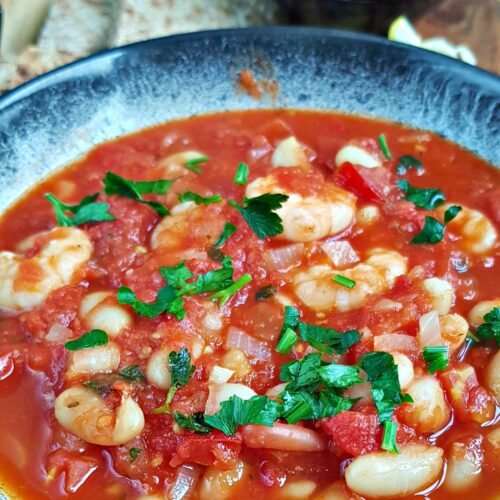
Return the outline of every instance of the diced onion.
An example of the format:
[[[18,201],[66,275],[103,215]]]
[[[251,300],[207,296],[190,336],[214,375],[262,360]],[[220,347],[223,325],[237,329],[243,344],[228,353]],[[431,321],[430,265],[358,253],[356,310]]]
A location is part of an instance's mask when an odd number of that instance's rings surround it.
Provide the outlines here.
[[[202,469],[200,466],[192,464],[183,464],[177,471],[174,482],[169,490],[166,498],[169,500],[189,500],[193,495],[200,477]]]
[[[266,342],[258,341],[240,329],[233,327],[229,327],[224,346],[227,350],[232,349],[238,349],[242,351],[246,354],[260,360],[269,360],[271,356],[271,352]]]
[[[291,269],[300,265],[305,251],[305,247],[303,243],[295,243],[278,248],[267,250],[264,254],[264,259],[271,269],[283,273],[287,272]]]
[[[216,365],[212,369],[209,378],[209,383],[218,384],[222,384],[228,382],[234,373],[235,371]]]
[[[45,335],[45,340],[49,342],[60,343],[64,343],[72,336],[72,331],[59,323],[55,323],[55,324],[51,326],[46,336]]]
[[[347,267],[351,264],[358,262],[360,259],[356,252],[352,247],[349,242],[340,240],[336,241],[331,239],[327,239],[321,244],[321,248],[332,262],[336,268],[343,268]]]
[[[420,317],[419,322],[419,329],[418,336],[421,346],[439,346],[443,345],[443,340],[440,332],[440,328],[438,312],[434,310],[428,313],[427,313]]]
[[[402,309],[403,308],[403,304],[399,302],[385,298],[380,300],[374,305],[374,310],[381,311],[398,311]]]
[[[417,339],[410,335],[400,334],[384,334],[374,337],[374,349],[377,351],[383,351],[387,352],[396,351],[401,351],[405,352],[410,351],[416,351],[418,348]]]

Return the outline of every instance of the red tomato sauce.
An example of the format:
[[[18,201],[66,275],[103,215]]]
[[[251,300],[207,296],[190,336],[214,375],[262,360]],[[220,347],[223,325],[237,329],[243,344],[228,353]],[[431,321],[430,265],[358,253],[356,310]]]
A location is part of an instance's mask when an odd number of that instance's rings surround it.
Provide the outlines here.
[[[187,384],[176,391],[170,408],[185,415],[205,411],[213,366],[222,366],[234,371],[230,382],[244,385],[261,395],[280,383],[280,366],[315,351],[304,341],[299,342],[288,356],[275,352],[283,323],[285,301],[292,303],[301,313],[301,321],[343,331],[357,329],[362,338],[344,354],[322,359],[352,365],[375,349],[377,336],[394,333],[406,335],[407,345],[399,350],[413,363],[415,379],[428,375],[419,340],[419,319],[434,309],[422,281],[434,276],[446,280],[454,288],[450,313],[466,318],[477,303],[498,298],[499,242],[483,253],[471,252],[458,222],[445,228],[443,240],[436,244],[411,244],[411,240],[424,226],[425,215],[443,221],[437,210],[424,210],[405,200],[396,182],[404,178],[414,188],[440,188],[449,203],[481,212],[499,230],[498,200],[500,173],[482,160],[438,136],[382,121],[313,111],[271,110],[222,113],[171,122],[97,146],[83,158],[38,184],[0,218],[0,251],[17,252],[23,261],[11,292],[0,292],[0,486],[24,499],[138,498],[146,494],[175,499],[176,478],[186,463],[193,465],[195,483],[184,498],[285,498],[293,495],[287,488],[301,482],[306,492],[297,498],[330,498],[319,494],[333,485],[348,498],[362,498],[345,483],[345,471],[357,457],[380,451],[382,431],[373,402],[362,400],[335,416],[300,422],[298,426],[312,431],[327,448],[317,451],[248,447],[243,426],[230,436],[216,429],[205,435],[182,429],[168,413],[154,413],[164,402],[167,391],[151,383],[149,379],[132,382],[117,378],[118,371],[135,364],[147,375],[149,358],[161,349],[167,352],[188,348],[195,369]],[[444,466],[435,480],[421,488],[430,499],[492,498],[499,493],[500,446],[499,409],[487,370],[498,349],[493,340],[471,345],[464,343],[450,353],[448,368],[433,375],[442,391],[449,418],[439,429],[422,433],[408,402],[396,407],[392,420],[398,424],[397,446],[419,443],[441,448],[448,467],[453,449],[466,446],[480,470],[467,488],[452,489]],[[165,283],[159,268],[184,263],[196,276],[222,267],[206,255],[227,221],[237,227],[236,231],[219,250],[231,258],[235,280],[248,273],[253,279],[221,305],[203,294],[184,297],[186,315],[180,320],[167,312],[150,319],[122,305],[133,321],[112,339],[119,351],[119,361],[111,373],[68,373],[73,355],[63,344],[91,330],[88,318],[80,310],[83,298],[93,292],[110,291],[107,303],[114,303],[118,287],[128,286],[142,302],[152,303]],[[357,213],[366,206],[376,207],[378,218],[372,225],[352,221],[344,230],[313,241],[299,243],[276,237],[259,238],[227,200],[242,202],[246,189],[232,180],[241,161],[249,165],[249,182],[273,174],[284,191],[306,198],[333,196],[330,185],[354,194]],[[295,292],[295,276],[315,265],[333,265],[321,248],[325,240],[348,241],[363,263],[374,248],[390,249],[407,258],[407,270],[381,291],[364,297],[358,307],[318,311],[302,302]],[[116,220],[79,225],[92,244],[92,256],[65,282],[51,290],[39,304],[16,311],[2,310],[2,293],[11,295],[36,285],[44,276],[36,261],[47,244],[47,233],[20,247],[22,240],[57,227],[56,216],[44,193],[51,193],[67,205],[78,205],[84,196],[100,193],[97,201],[107,203]],[[110,411],[118,409],[124,390],[145,416],[143,430],[131,440],[116,446],[93,445],[62,426],[54,414],[54,399],[68,388],[93,380],[107,385],[107,391],[99,396]],[[167,194],[144,196],[173,209],[180,193],[191,191],[205,197],[220,194],[224,201],[206,205],[168,231],[165,246],[153,247],[154,231],[162,219],[154,209],[131,198],[103,194],[103,180],[107,170],[134,181],[176,179]],[[272,155],[280,141],[295,135],[310,165],[272,169]],[[381,166],[371,169],[351,163],[335,165],[337,151],[349,144],[360,146],[379,160]],[[197,151],[210,159],[198,164],[201,175],[178,166],[175,172],[165,167],[165,157],[186,151]],[[235,354],[227,344],[229,331],[242,330],[261,350],[261,359],[252,351]],[[273,252],[294,243],[296,253],[286,270],[272,263]],[[423,169],[409,168],[402,176],[396,173],[397,160],[407,154],[421,161]],[[393,158],[386,159],[376,143],[384,133]],[[270,288],[269,297],[255,299],[264,286]],[[54,324],[61,337],[50,340]],[[212,478],[223,471],[227,477],[217,482]],[[339,266],[338,274],[357,264]]]

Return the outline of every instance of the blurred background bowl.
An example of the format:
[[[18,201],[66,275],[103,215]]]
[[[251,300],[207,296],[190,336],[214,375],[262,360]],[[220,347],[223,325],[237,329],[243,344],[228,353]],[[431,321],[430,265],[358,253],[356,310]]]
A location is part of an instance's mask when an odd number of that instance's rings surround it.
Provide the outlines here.
[[[428,8],[437,3],[437,0],[279,0],[285,16],[291,24],[302,24],[322,26],[330,26],[338,28],[375,33],[385,35],[392,20],[402,14],[410,17],[422,15]]]

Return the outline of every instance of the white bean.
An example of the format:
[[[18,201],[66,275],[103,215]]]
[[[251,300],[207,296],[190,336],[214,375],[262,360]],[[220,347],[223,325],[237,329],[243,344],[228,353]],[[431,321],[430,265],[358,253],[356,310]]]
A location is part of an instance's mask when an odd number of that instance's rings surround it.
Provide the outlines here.
[[[373,205],[368,205],[359,209],[356,213],[356,220],[357,224],[363,227],[368,227],[372,225],[377,222],[381,215],[380,210],[377,206]]]
[[[318,494],[313,497],[313,500],[348,500],[348,496],[345,490],[345,483],[342,481],[337,481],[332,484],[319,492]]]
[[[348,466],[345,472],[345,477],[348,487],[357,494],[374,498],[406,496],[416,493],[437,480],[443,468],[443,450],[437,447],[418,444],[401,446],[399,454],[387,452],[374,452],[359,456]]]
[[[477,327],[484,322],[484,316],[491,311],[496,307],[500,307],[500,298],[496,298],[496,299],[478,302],[471,310],[469,313],[468,318],[472,326]]]
[[[407,389],[407,393],[412,397],[414,402],[403,406],[401,412],[401,419],[403,422],[416,430],[420,433],[436,432],[445,426],[449,421],[451,414],[450,409],[445,399],[444,392],[438,380],[432,375],[426,375],[413,381]]]
[[[364,149],[360,147],[352,145],[347,145],[340,149],[337,154],[335,158],[335,163],[337,167],[347,162],[367,168],[375,168],[381,166],[381,162],[373,155]]]
[[[500,402],[500,351],[497,351],[491,360],[488,364],[484,373],[484,376],[486,385],[492,394],[494,395],[498,402]]]
[[[297,166],[308,167],[309,163],[303,147],[294,136],[291,136],[280,142],[273,153],[271,161],[273,167],[292,167]]]
[[[450,352],[456,351],[464,342],[468,332],[469,328],[467,321],[461,316],[457,314],[448,314],[439,317],[440,334],[446,345],[448,345]]]
[[[223,384],[209,384],[209,393],[205,409],[205,414],[212,415],[219,411],[221,402],[229,400],[233,396],[237,396],[242,399],[247,400],[257,395],[252,389],[242,384],[230,383]]]
[[[146,369],[146,378],[149,383],[163,390],[168,390],[171,386],[171,375],[168,360],[168,353],[164,350],[160,350],[156,352],[149,358]]]
[[[426,279],[422,282],[424,287],[430,296],[433,310],[437,311],[441,316],[449,313],[454,297],[453,286],[445,280],[435,277]]]
[[[248,478],[249,474],[249,468],[242,460],[237,460],[231,468],[227,470],[222,470],[213,466],[209,466],[206,470],[203,477],[199,491],[199,500],[225,500],[229,498],[244,486],[244,484]]]
[[[297,500],[308,499],[313,493],[317,485],[313,481],[307,480],[301,480],[299,481],[287,482],[280,490],[279,496],[284,499]]]
[[[73,351],[71,354],[69,366],[66,377],[71,378],[83,374],[110,373],[114,371],[118,368],[120,361],[120,347],[114,342],[110,342],[106,345]]]
[[[449,490],[455,492],[466,490],[470,488],[480,479],[480,475],[482,470],[483,456],[481,445],[482,437],[473,439],[466,439],[454,442],[451,446],[447,458],[447,470],[445,482],[445,487]]]

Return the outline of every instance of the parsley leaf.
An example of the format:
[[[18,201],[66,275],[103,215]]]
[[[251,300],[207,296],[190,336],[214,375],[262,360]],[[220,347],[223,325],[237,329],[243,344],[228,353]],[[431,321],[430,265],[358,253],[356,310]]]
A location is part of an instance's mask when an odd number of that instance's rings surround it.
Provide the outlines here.
[[[248,165],[244,163],[240,163],[237,168],[237,170],[234,177],[234,183],[237,185],[245,185],[248,181],[249,169]]]
[[[158,202],[144,200],[142,195],[149,194],[161,195],[166,194],[169,189],[176,180],[134,181],[130,180],[108,171],[103,179],[104,187],[104,192],[108,195],[116,195],[132,199],[149,206],[155,210],[160,216],[164,216],[170,213],[165,206]]]
[[[422,355],[425,362],[428,366],[428,370],[430,373],[434,373],[438,371],[444,370],[448,368],[448,346],[425,346],[422,351]]]
[[[447,224],[453,220],[458,214],[462,209],[462,207],[457,205],[452,205],[454,206],[451,206],[445,211],[444,216],[444,220],[445,224]]]
[[[221,234],[217,240],[214,244],[214,247],[218,248],[223,246],[225,243],[237,230],[236,226],[234,225],[229,222],[227,222],[226,221]]]
[[[297,330],[302,340],[309,343],[313,347],[328,354],[336,353],[339,354],[344,354],[349,348],[360,340],[360,333],[356,330],[350,330],[342,333],[332,328],[330,328],[299,322],[297,326]]]
[[[483,317],[485,323],[479,325],[476,331],[476,335],[482,340],[495,340],[498,346],[500,346],[500,307],[495,307]]]
[[[285,355],[290,353],[292,349],[298,342],[298,336],[291,328],[287,328],[281,335],[276,346],[275,350],[280,353]]]
[[[68,350],[73,351],[95,347],[108,344],[108,338],[107,334],[103,331],[98,329],[94,329],[84,334],[77,339],[69,341],[65,343],[65,348]]]
[[[268,398],[267,396],[254,396],[246,401],[236,396],[232,396],[229,400],[221,402],[221,409],[214,415],[205,415],[204,419],[207,424],[221,431],[227,435],[234,435],[240,425],[257,424],[271,426],[279,418],[281,411],[281,404]]]
[[[214,294],[209,298],[212,300],[219,300],[221,306],[225,304],[229,299],[233,295],[253,280],[250,274],[246,273],[226,288],[219,291]]]
[[[206,205],[222,201],[222,196],[217,194],[210,197],[204,197],[196,193],[189,191],[185,192],[180,194],[179,193],[178,198],[180,202],[187,202],[191,201],[198,205],[202,205],[200,204]]]
[[[434,209],[445,202],[445,198],[444,195],[440,189],[429,188],[425,189],[417,188],[410,186],[406,180],[398,180],[397,185],[406,193],[404,199],[411,202],[418,207],[430,210]]]
[[[317,370],[322,366],[321,357],[321,353],[311,353],[298,360],[296,360],[283,364],[280,369],[280,380],[283,382],[290,382],[287,386],[287,391],[294,391],[305,388],[311,391],[313,391],[320,386],[321,379]]]
[[[131,365],[122,369],[118,374],[122,378],[129,381],[140,382],[145,381],[145,376],[144,374],[138,365]]]
[[[154,413],[158,414],[163,413],[169,413],[169,407],[174,395],[178,388],[187,385],[196,367],[190,364],[191,358],[187,348],[182,348],[178,353],[174,351],[170,352],[168,357],[168,361],[171,377],[171,386],[167,394],[165,402],[162,406],[154,409]]]
[[[130,448],[129,453],[130,457],[130,461],[131,463],[135,461],[142,451],[140,448]]]
[[[365,354],[361,357],[359,365],[366,372],[368,381],[371,383],[371,390],[374,402],[377,409],[380,423],[390,420],[394,411],[395,407],[400,405],[404,402],[412,402],[410,395],[402,395],[398,375],[397,367],[391,354],[384,352],[374,351]]]
[[[203,173],[202,172],[201,170],[198,166],[199,164],[204,163],[210,160],[210,158],[205,156],[206,157],[200,157],[189,160],[187,160],[184,164],[185,167],[199,175]]]
[[[344,389],[348,388],[356,384],[364,382],[359,376],[359,368],[355,366],[344,365],[335,363],[331,363],[318,368],[318,373],[324,385],[328,387],[332,387]]]
[[[411,244],[435,244],[439,242],[443,239],[444,233],[444,225],[433,217],[427,216],[425,218],[424,228],[411,240]]]
[[[174,412],[173,416],[177,424],[181,427],[192,431],[196,433],[202,434],[206,434],[211,431],[211,427],[205,424],[203,412],[197,412],[191,415],[184,415],[178,412]]]
[[[414,168],[420,171],[423,170],[423,166],[420,160],[416,158],[409,155],[405,155],[400,157],[398,163],[396,167],[396,172],[400,175],[404,175],[409,168]]]
[[[266,194],[251,198],[244,198],[244,205],[241,206],[232,200],[228,203],[238,210],[247,223],[258,237],[261,239],[271,236],[275,236],[283,232],[283,228],[281,218],[275,213],[289,197],[287,195],[266,193]]]
[[[108,378],[97,378],[83,382],[83,386],[91,390],[102,397],[106,396],[108,394],[112,391],[111,382]]]
[[[46,193],[44,196],[52,205],[55,212],[58,225],[66,227],[79,225],[91,222],[98,222],[115,220],[115,217],[109,211],[109,203],[95,202],[99,193],[84,197],[78,205],[68,205],[63,203],[50,193]],[[64,213],[69,212],[73,214],[73,218]]]

